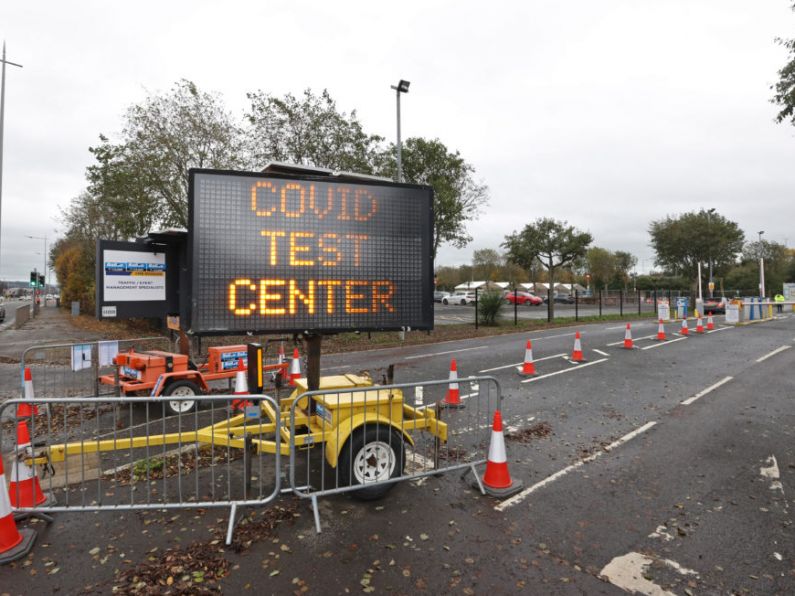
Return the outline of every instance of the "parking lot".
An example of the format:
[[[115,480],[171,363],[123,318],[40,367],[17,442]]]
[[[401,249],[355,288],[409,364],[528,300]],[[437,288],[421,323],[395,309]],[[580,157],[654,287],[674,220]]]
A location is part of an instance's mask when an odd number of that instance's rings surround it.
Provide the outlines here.
[[[481,495],[453,474],[400,484],[384,500],[364,504],[344,495],[320,499],[322,534],[316,534],[309,503],[286,495],[268,508],[246,512],[233,548],[222,546],[227,515],[215,510],[57,515],[54,525],[34,524],[41,536],[29,558],[0,569],[0,582],[8,593],[51,590],[109,592],[115,585],[130,591],[142,577],[179,580],[188,553],[208,552],[224,570],[222,579],[207,578],[205,586],[240,591],[343,593],[364,591],[503,592],[521,590],[549,593],[621,593],[621,589],[666,590],[673,593],[788,593],[795,589],[795,561],[792,546],[792,488],[795,475],[791,369],[795,362],[795,320],[788,314],[771,322],[736,328],[718,322],[715,332],[683,338],[669,325],[669,342],[655,342],[656,322],[634,322],[635,349],[623,350],[623,323],[581,326],[585,364],[570,364],[574,328],[328,356],[323,359],[324,375],[368,371],[376,378],[394,363],[396,381],[446,378],[452,356],[456,358],[460,376],[492,375],[501,383],[510,473],[525,489],[505,502]],[[538,376],[525,379],[517,375],[527,338],[532,338]],[[449,413],[451,424],[468,410]]]

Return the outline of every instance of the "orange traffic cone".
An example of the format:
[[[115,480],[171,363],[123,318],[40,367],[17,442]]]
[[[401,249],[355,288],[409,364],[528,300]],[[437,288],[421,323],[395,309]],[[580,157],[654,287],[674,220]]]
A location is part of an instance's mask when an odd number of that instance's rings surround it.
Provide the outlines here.
[[[583,355],[581,344],[581,336],[579,330],[575,334],[575,338],[573,351],[571,357],[571,361],[577,363],[581,362],[585,362]]]
[[[17,418],[28,418],[39,413],[36,405],[32,403],[34,396],[34,392],[32,380],[31,368],[27,367],[24,370],[24,399],[30,403],[21,403],[18,405],[16,414]]]
[[[661,341],[665,341],[667,340],[663,321],[660,317],[658,325],[658,330],[656,340]]]
[[[300,357],[299,352],[297,346],[294,350],[292,359],[290,365],[290,370],[289,375],[290,383],[289,381],[290,386],[296,386],[296,380],[301,377],[301,372]]]
[[[2,457],[0,457],[0,564],[9,563],[25,556],[30,552],[36,537],[35,531],[27,528],[21,530],[17,529],[9,496],[6,486]]]
[[[689,335],[689,331],[687,322],[687,318],[683,318],[681,328],[679,333],[683,336],[687,336]]]
[[[699,313],[697,320],[696,334],[697,333],[701,334],[705,333],[704,325],[703,324],[702,317]]]
[[[532,346],[531,340],[527,339],[526,347],[523,365],[519,373],[520,375],[527,376],[534,376],[538,374],[536,371],[533,357]]]
[[[278,355],[277,360],[277,364],[283,364],[286,360],[284,348],[284,342],[280,342],[279,345]]]
[[[513,482],[508,469],[507,458],[500,410],[496,410],[494,414],[492,431],[485,473],[482,478],[482,485],[487,494],[497,497],[506,497],[521,490],[522,482]]]
[[[457,365],[455,358],[454,357],[451,361],[449,376],[449,383],[447,392],[442,404],[444,407],[453,408],[461,408],[465,407],[460,398],[460,394],[458,382]]]
[[[245,395],[249,394],[246,369],[241,358],[239,360],[235,380],[235,388],[234,395]],[[231,404],[231,408],[233,411],[240,410],[241,412],[247,406],[253,405],[251,401],[240,399],[234,399]]]
[[[24,419],[18,421],[16,432],[16,445],[17,455],[23,450],[31,445],[31,439],[27,423]]]
[[[35,474],[33,469],[29,466],[21,458],[11,463],[10,483],[8,489],[11,505],[15,508],[30,508],[51,502],[52,497],[43,493],[40,486],[39,477]]]
[[[711,312],[710,314],[708,314],[706,330],[714,330],[715,327],[714,324],[713,318]]]
[[[631,331],[631,327],[630,323],[626,323],[625,336],[623,346],[624,349],[634,349],[635,345],[634,347]]]

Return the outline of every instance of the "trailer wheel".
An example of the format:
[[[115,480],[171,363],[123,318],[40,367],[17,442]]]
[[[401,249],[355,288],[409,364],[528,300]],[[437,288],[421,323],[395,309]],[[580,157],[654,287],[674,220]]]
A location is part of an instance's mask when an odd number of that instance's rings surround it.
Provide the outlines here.
[[[187,380],[181,380],[170,383],[164,390],[163,395],[169,397],[184,397],[195,396],[201,394],[199,387],[191,381]],[[189,399],[166,399],[166,408],[169,413],[173,415],[186,414],[193,412],[196,407],[196,401]]]
[[[352,495],[361,500],[373,500],[382,498],[395,484],[375,484],[391,478],[399,477],[403,474],[405,461],[405,447],[403,435],[387,424],[366,424],[355,429],[347,441],[340,455],[339,463],[340,485],[364,485],[374,482],[374,486],[354,491]]]

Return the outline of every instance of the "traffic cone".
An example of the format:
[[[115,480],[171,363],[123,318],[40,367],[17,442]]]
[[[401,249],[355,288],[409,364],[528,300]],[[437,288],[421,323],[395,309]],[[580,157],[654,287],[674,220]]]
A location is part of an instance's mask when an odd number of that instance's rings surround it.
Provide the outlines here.
[[[39,413],[36,405],[32,403],[34,397],[34,390],[32,380],[31,368],[27,367],[24,370],[24,398],[26,401],[31,403],[20,403],[17,407],[16,418],[29,418]]]
[[[277,360],[277,364],[283,364],[286,360],[284,348],[284,342],[280,342],[279,345],[278,355]]]
[[[245,395],[249,394],[246,370],[242,358],[239,360],[235,380],[235,388],[234,395]],[[233,411],[240,410],[241,412],[247,406],[253,405],[251,401],[240,399],[234,399],[231,404],[231,408]]]
[[[513,481],[508,470],[507,458],[500,410],[496,410],[494,414],[492,431],[485,473],[482,478],[482,484],[487,494],[497,497],[506,497],[517,492],[521,489],[522,483]]]
[[[14,561],[25,556],[30,552],[36,537],[36,531],[24,527],[21,531],[17,529],[9,496],[6,486],[2,457],[0,457],[0,565]]]
[[[630,323],[626,323],[625,336],[623,346],[624,349],[634,349],[635,345],[634,347],[631,331],[631,327]]]
[[[577,363],[581,362],[585,362],[583,355],[581,344],[581,336],[579,331],[576,331],[573,351],[571,357],[571,361]]]
[[[449,383],[447,392],[442,404],[444,407],[453,408],[461,408],[465,407],[460,398],[460,394],[458,382],[457,365],[455,358],[454,357],[451,361],[449,376]]]
[[[297,346],[294,350],[292,359],[290,365],[289,377],[290,381],[290,386],[296,386],[296,380],[301,377],[301,372],[300,357],[299,352]]]
[[[523,365],[519,373],[520,375],[527,376],[534,376],[538,374],[536,371],[533,357],[531,340],[527,339],[524,361]]]
[[[16,439],[17,437],[16,447],[17,453],[22,450],[25,449],[31,445],[30,433],[28,428],[27,423],[24,419],[19,419],[16,430]]]
[[[705,333],[705,331],[702,318],[700,314],[699,313],[697,320],[696,334],[697,333],[701,334]]]
[[[715,327],[714,324],[713,318],[711,313],[709,313],[707,319],[707,324],[706,329],[709,330],[714,330]]]
[[[26,464],[22,458],[20,458],[10,464],[12,466],[8,491],[12,507],[17,508],[30,508],[50,503],[53,499],[50,495],[46,495],[42,492],[38,476],[34,472],[32,468]]]
[[[689,331],[687,322],[687,318],[686,317],[682,319],[682,323],[680,331],[681,336],[687,336],[689,335]]]
[[[665,341],[667,340],[665,332],[664,324],[662,319],[660,317],[658,325],[658,330],[656,340],[661,341]]]

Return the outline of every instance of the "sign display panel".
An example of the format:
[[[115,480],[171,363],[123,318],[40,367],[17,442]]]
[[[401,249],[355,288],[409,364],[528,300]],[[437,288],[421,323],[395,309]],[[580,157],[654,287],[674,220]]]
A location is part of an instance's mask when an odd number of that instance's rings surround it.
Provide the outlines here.
[[[236,172],[191,170],[189,198],[190,220],[189,228],[191,332],[199,334],[238,332],[328,332],[358,330],[430,329],[433,325],[432,294],[432,190],[428,187],[401,184],[339,181],[333,178],[293,177]]]
[[[103,255],[103,283],[104,299],[108,302],[131,301],[164,301],[166,297],[166,258],[164,253],[149,253],[113,250],[104,250]]]

